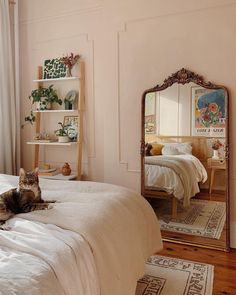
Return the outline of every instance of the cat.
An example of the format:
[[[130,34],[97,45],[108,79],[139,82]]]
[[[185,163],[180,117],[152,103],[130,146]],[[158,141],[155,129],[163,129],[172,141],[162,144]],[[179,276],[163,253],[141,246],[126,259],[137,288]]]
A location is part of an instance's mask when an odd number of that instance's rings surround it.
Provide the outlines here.
[[[25,213],[36,210],[40,210],[49,209],[53,206],[50,204],[56,201],[44,201],[41,196],[41,190],[39,186],[38,168],[31,172],[26,172],[22,167],[19,172],[19,188],[14,188],[0,195],[0,223],[3,223],[10,218],[16,214],[21,213]]]

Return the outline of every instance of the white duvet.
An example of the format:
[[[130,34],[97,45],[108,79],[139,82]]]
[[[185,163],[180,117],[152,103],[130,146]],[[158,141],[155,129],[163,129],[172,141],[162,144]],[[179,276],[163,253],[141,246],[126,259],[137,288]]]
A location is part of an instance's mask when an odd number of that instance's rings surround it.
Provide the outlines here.
[[[184,155],[162,156],[157,156],[145,157],[145,187],[152,189],[164,190],[170,194],[173,194],[178,200],[183,199],[184,205],[188,206],[190,198],[194,196],[200,191],[198,183],[201,182],[205,182],[207,179],[207,174],[206,170],[202,164],[195,156],[186,154]],[[163,162],[168,162],[172,165],[166,165],[166,163],[162,165],[157,165],[163,158]],[[175,164],[178,164],[178,168],[177,166],[175,170]]]
[[[143,275],[145,261],[149,255],[160,250],[162,246],[159,225],[150,205],[139,195],[127,189],[117,186],[99,183],[73,181],[69,182],[46,180],[40,180],[44,200],[57,200],[53,209],[22,214],[8,221],[9,231],[0,231],[0,294],[69,294],[94,295],[98,294],[105,295],[135,295],[136,280]],[[0,175],[0,193],[17,185],[17,177]]]

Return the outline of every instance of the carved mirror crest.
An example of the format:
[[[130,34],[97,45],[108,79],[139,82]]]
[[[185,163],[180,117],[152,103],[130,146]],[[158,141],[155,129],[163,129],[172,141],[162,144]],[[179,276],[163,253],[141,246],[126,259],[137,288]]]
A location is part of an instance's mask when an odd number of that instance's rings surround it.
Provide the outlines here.
[[[208,247],[216,249],[229,250],[229,201],[228,190],[229,186],[228,173],[228,159],[229,155],[228,148],[228,91],[224,86],[216,85],[210,82],[206,82],[203,77],[183,68],[165,79],[163,83],[145,91],[142,97],[142,128],[141,151],[141,187],[142,195],[149,200],[160,222],[162,233],[164,240]]]

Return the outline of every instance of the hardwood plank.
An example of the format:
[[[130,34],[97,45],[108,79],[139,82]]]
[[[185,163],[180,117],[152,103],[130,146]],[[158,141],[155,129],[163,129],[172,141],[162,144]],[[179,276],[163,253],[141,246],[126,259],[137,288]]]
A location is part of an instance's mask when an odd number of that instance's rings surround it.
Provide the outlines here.
[[[164,249],[157,254],[161,255],[188,260],[211,264],[215,266],[214,275],[213,295],[220,295],[224,294],[231,295],[236,295],[236,249],[231,249],[231,252],[227,253],[225,252],[195,247],[164,242]]]

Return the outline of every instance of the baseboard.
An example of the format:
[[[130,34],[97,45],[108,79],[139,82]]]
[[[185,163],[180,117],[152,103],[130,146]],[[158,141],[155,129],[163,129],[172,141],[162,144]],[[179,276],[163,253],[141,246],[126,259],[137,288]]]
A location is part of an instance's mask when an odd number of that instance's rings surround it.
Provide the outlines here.
[[[232,248],[236,248],[236,222],[230,222],[230,247]]]

